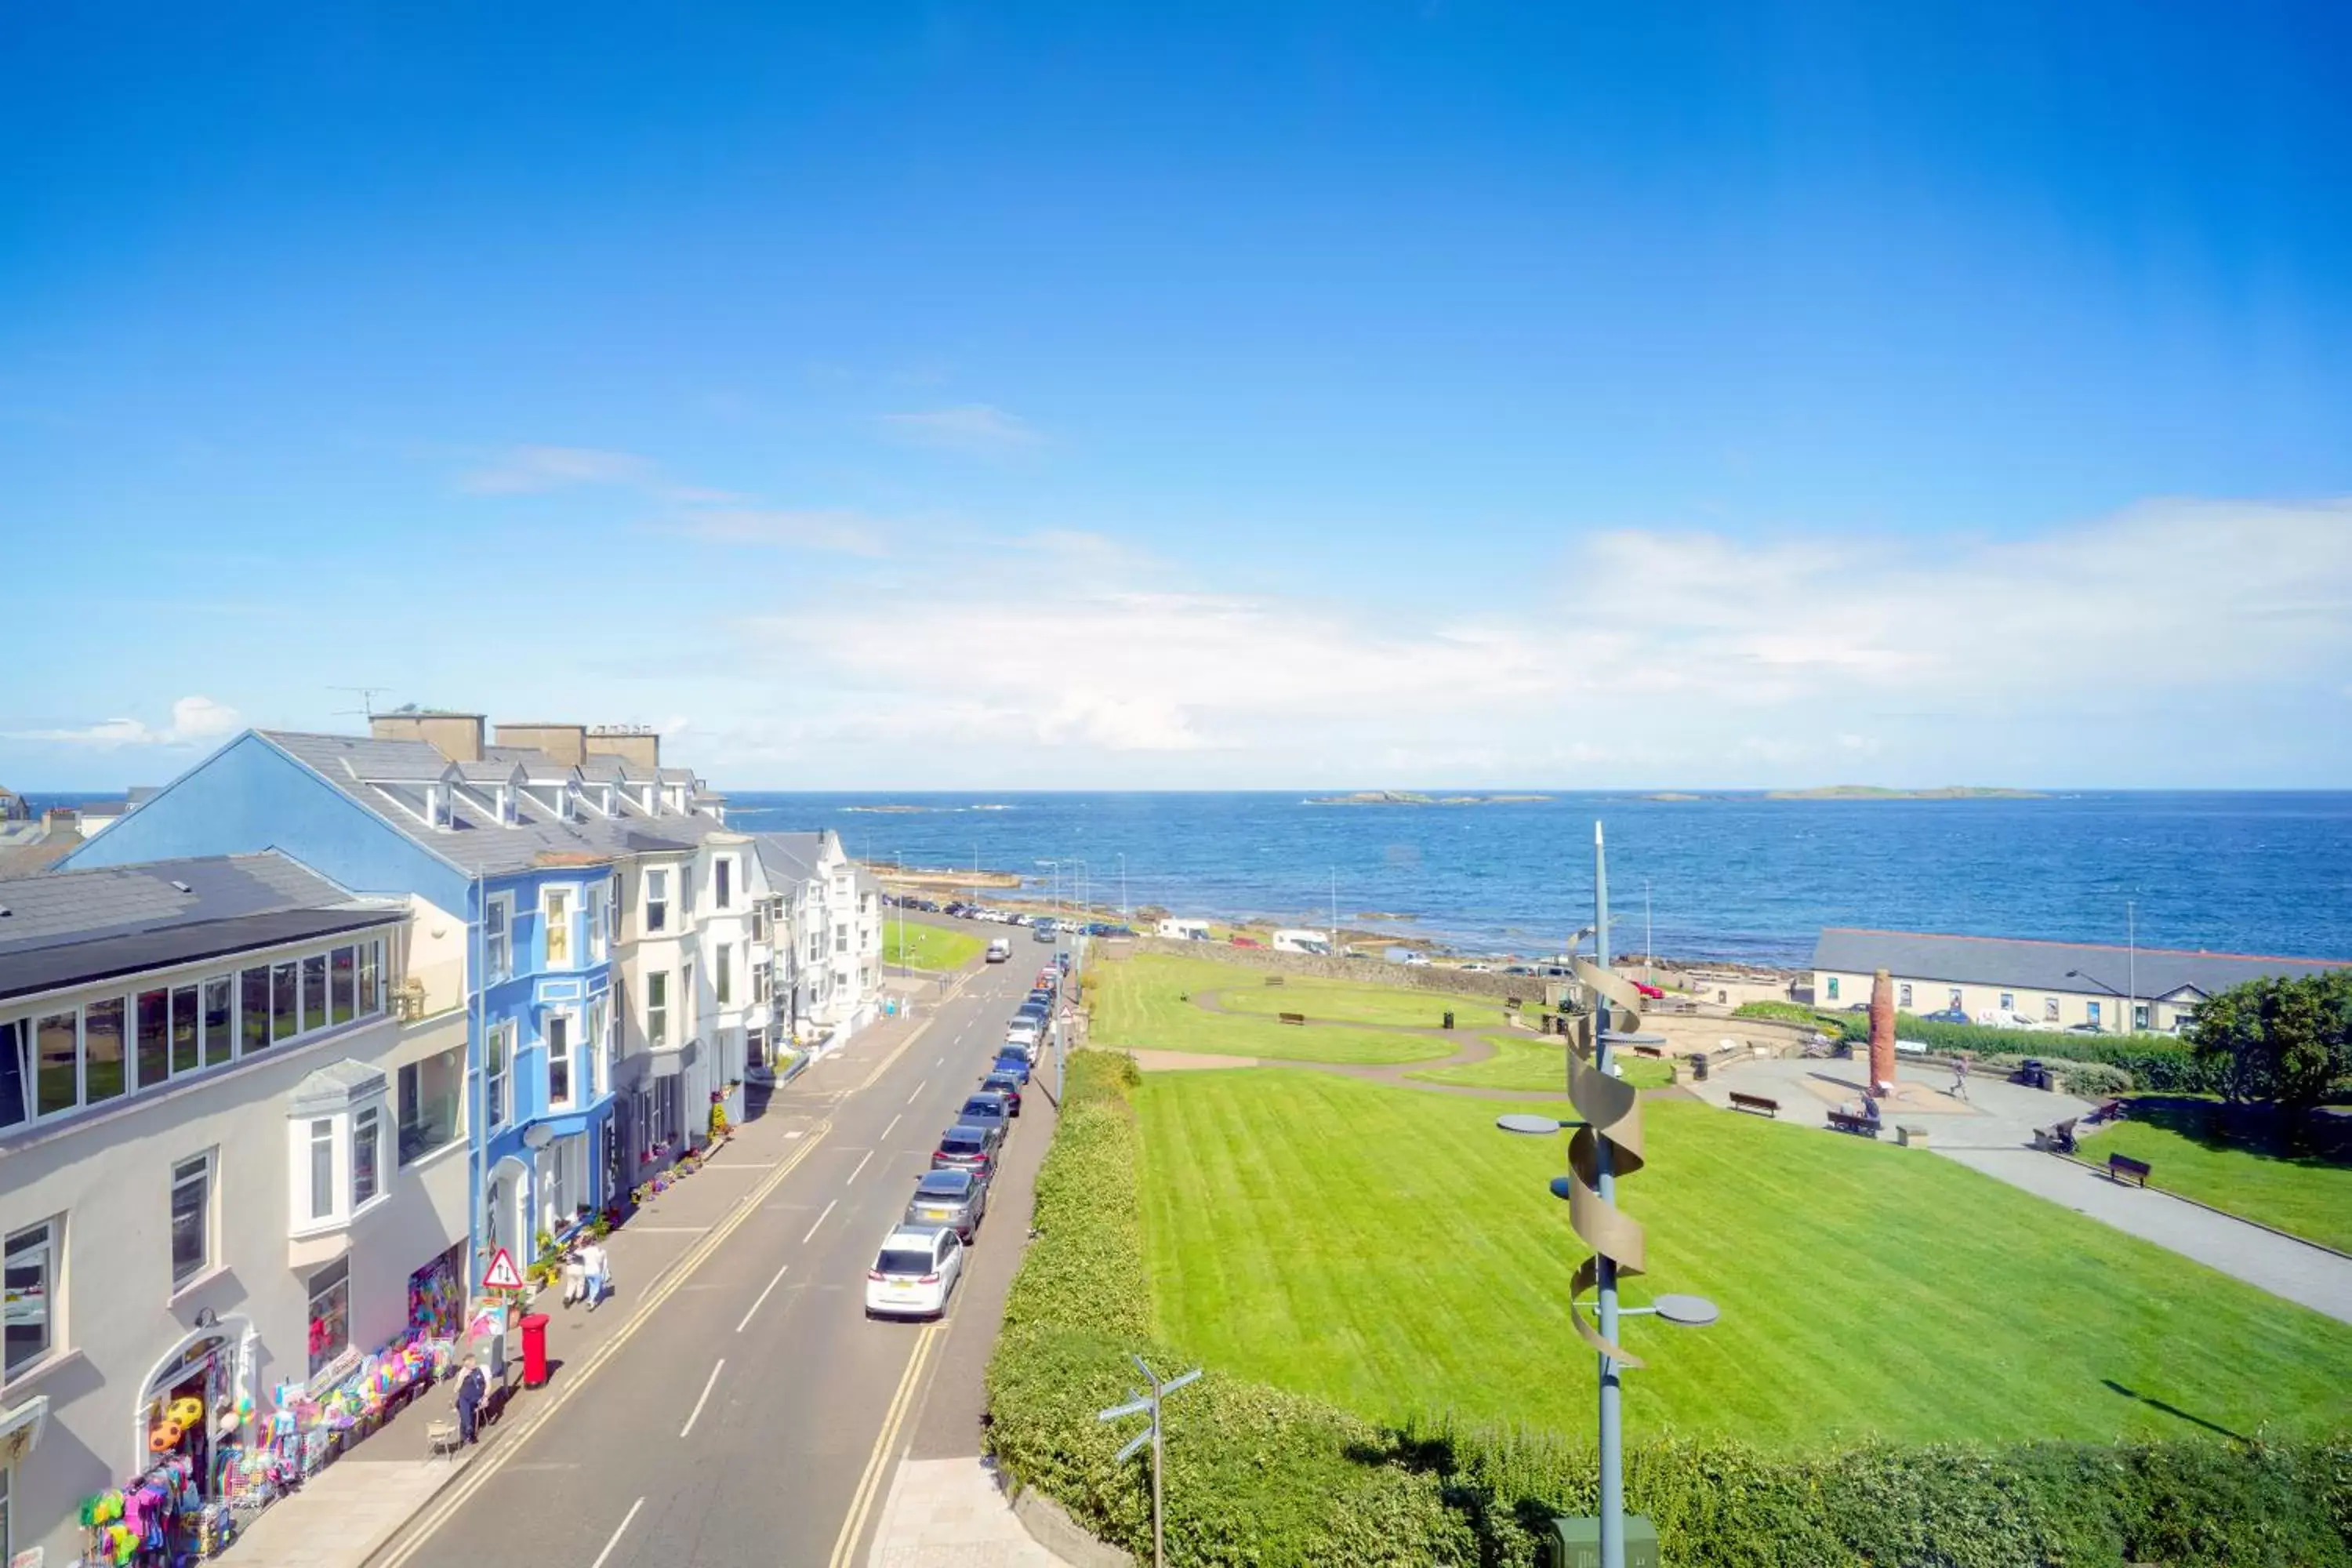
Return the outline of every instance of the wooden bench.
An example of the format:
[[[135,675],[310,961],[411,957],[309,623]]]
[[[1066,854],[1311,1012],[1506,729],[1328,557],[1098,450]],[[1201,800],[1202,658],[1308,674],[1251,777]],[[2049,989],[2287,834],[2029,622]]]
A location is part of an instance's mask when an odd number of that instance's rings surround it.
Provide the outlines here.
[[[1732,1109],[1764,1115],[1776,1120],[1780,1107],[1778,1101],[1769,1098],[1733,1090],[1728,1097]],[[1658,1054],[1655,1047],[1643,1047],[1654,1055]]]
[[[1285,1025],[1304,1026],[1307,1021],[1305,1015],[1298,1013],[1284,1012],[1277,1015],[1278,1023]]]
[[[1636,1056],[1662,1060],[1665,1055],[1664,1047],[1646,1045],[1636,1045],[1632,1049]]]
[[[2146,1188],[2151,1171],[2149,1163],[2118,1153],[2110,1153],[2107,1162],[2107,1172],[2111,1179],[2120,1182],[2127,1176],[2133,1178],[2140,1187]]]
[[[1880,1135],[1881,1123],[1876,1120],[1837,1110],[1831,1110],[1828,1113],[1828,1126],[1832,1130],[1865,1136],[1874,1140]]]

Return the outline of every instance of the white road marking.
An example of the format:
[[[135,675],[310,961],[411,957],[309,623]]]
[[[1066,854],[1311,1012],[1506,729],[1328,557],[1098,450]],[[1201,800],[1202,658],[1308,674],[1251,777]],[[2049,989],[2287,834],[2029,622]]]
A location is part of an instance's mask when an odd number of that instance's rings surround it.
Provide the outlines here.
[[[752,1303],[737,1326],[735,1332],[741,1333],[772,1291],[782,1279],[789,1268],[788,1262],[777,1270],[775,1275]]]
[[[821,1226],[825,1217],[829,1215],[837,1203],[837,1199],[827,1204],[803,1237],[803,1246],[807,1245],[817,1228]]]
[[[592,1564],[592,1568],[603,1568],[614,1552],[626,1530],[643,1506],[645,1499],[641,1496],[631,1506],[602,1551]]]
[[[910,1106],[919,1098],[928,1085],[928,1078],[920,1083],[906,1103]]]
[[[873,1157],[873,1151],[869,1150],[861,1159],[845,1181],[845,1185],[853,1183]]]
[[[891,1122],[887,1125],[881,1136],[884,1141],[887,1140],[891,1132],[902,1118],[902,1115],[894,1115]]]
[[[724,1359],[720,1358],[715,1365],[698,1401],[679,1434],[679,1437],[682,1441],[690,1432],[702,1412],[719,1376],[725,1364]]]

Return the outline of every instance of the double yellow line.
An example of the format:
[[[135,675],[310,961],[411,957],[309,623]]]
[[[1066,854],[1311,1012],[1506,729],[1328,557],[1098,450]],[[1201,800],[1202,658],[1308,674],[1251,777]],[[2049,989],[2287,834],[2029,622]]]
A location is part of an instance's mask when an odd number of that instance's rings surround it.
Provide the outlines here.
[[[944,1318],[923,1326],[893,1398],[831,1554],[830,1568],[846,1568],[878,1495],[882,1478],[889,1472],[893,1448],[916,1400],[923,1371],[933,1347],[948,1324]]]
[[[560,1388],[507,1440],[468,1468],[463,1477],[411,1529],[396,1549],[373,1560],[373,1568],[402,1568],[440,1528],[471,1500],[593,1376],[716,1251],[834,1130],[829,1118],[817,1123],[803,1141],[746,1195],[727,1216],[698,1238],[643,1298],[635,1311],[612,1338],[589,1355],[578,1374]]]

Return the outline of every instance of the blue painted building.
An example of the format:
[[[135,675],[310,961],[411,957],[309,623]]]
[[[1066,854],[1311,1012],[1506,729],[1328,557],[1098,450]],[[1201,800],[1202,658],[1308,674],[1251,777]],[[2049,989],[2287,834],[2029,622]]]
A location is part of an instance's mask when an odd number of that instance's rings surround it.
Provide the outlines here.
[[[613,955],[617,931],[617,868],[632,853],[664,845],[658,829],[674,823],[688,843],[698,832],[582,785],[580,768],[533,749],[483,746],[479,716],[434,714],[409,731],[433,739],[367,737],[247,731],[69,857],[68,867],[107,866],[187,856],[279,850],[357,894],[408,897],[413,909],[399,965],[404,1005],[418,1014],[467,1008],[467,1119],[471,1163],[472,1278],[478,1280],[492,1247],[508,1247],[523,1265],[538,1253],[537,1237],[619,1198],[626,1167],[614,1134],[613,1080],[619,1043]]]

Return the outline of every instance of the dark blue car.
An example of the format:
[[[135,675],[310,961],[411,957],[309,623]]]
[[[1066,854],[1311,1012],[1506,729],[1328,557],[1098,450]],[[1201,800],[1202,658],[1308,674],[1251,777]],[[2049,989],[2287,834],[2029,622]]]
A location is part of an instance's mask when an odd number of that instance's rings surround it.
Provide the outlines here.
[[[999,1055],[990,1068],[990,1073],[1005,1072],[1017,1074],[1021,1083],[1026,1086],[1030,1078],[1030,1068],[1026,1057],[1018,1052],[1008,1051]]]

